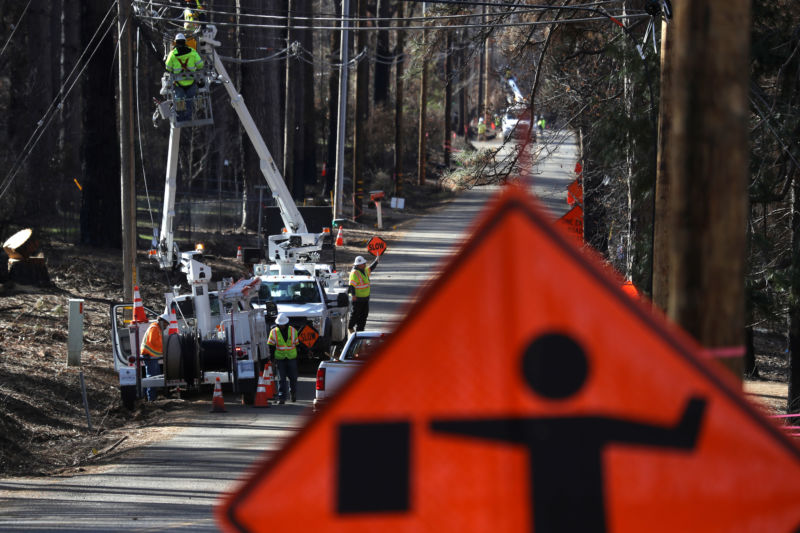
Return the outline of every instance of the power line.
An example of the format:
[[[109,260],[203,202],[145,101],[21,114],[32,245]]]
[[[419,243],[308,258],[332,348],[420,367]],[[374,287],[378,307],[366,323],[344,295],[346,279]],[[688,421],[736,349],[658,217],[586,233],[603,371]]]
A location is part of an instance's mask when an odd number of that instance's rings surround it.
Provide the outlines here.
[[[96,52],[109,32],[114,26],[116,17],[112,17],[105,32],[95,45],[89,56],[64,93],[64,88],[70,78],[75,71],[104,24],[117,4],[112,3],[105,16],[79,58],[57,94],[35,128],[14,164],[6,175],[0,187],[0,200],[4,197],[17,175],[37,144],[41,137],[49,126],[56,114],[53,110],[60,110],[63,105],[64,99],[69,95]]]
[[[557,10],[559,6],[516,4],[486,4],[497,7],[507,7],[515,10],[505,12],[462,14],[443,14],[431,16],[415,17],[405,17],[402,21],[420,21],[443,20],[479,17],[501,17],[511,15],[526,14]],[[351,23],[368,22],[390,22],[399,20],[394,17],[345,17],[335,14],[318,14],[310,16],[297,15],[295,11],[289,14],[294,21],[330,22],[339,23],[343,21]],[[237,12],[209,9],[204,9],[198,12],[209,15],[219,15],[227,17],[234,17],[277,20],[286,21],[287,15],[283,13],[273,15],[267,14],[242,11]],[[587,9],[593,9],[608,4],[618,4],[622,0],[606,0],[568,6],[574,10]],[[142,0],[134,0],[134,5],[141,5],[161,7],[167,9],[182,10],[182,8],[167,3]],[[184,20],[180,18],[166,19],[182,24]],[[456,4],[463,4],[460,2],[452,2]]]
[[[14,35],[16,31],[19,27],[23,18],[27,12],[32,0],[28,0],[28,2],[22,12],[17,22],[13,27],[13,29],[0,52],[0,57],[2,57],[7,47]]]
[[[627,19],[631,20],[651,17],[649,14],[636,14],[614,15],[603,14],[603,16],[565,19],[554,21],[541,21],[509,22],[490,24],[476,23],[472,24],[444,25],[400,26],[371,26],[349,27],[349,31],[391,31],[438,30],[436,29],[447,30],[494,27],[515,27],[548,26],[581,23],[606,22],[610,19],[616,22]],[[257,24],[226,22],[215,22],[214,26],[220,26],[286,30],[286,25]],[[320,30],[343,31],[343,28],[334,26],[292,26],[292,30]],[[168,19],[144,15],[139,15],[138,18],[148,20],[162,20],[177,23],[183,19]],[[211,24],[201,22],[197,24]],[[363,19],[367,22],[371,19]]]

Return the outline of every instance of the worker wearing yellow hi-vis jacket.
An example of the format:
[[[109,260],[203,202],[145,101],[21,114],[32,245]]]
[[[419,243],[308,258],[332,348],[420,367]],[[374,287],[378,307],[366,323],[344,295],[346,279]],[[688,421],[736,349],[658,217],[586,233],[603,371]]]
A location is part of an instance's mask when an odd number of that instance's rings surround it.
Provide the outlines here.
[[[363,332],[369,312],[370,282],[370,277],[371,273],[376,267],[379,260],[379,256],[373,261],[371,265],[366,266],[366,260],[361,256],[357,256],[354,261],[354,265],[349,277],[349,284],[348,291],[351,296],[353,304],[353,309],[348,326],[348,329],[352,334],[355,330]]]
[[[204,8],[199,0],[185,0],[187,6],[184,10],[184,29],[189,32],[197,32],[200,28],[200,24],[197,23],[200,19],[200,12],[204,11]],[[196,8],[193,6],[196,5]]]
[[[157,320],[151,323],[146,331],[141,344],[140,352],[144,362],[146,375],[148,377],[152,377],[160,374],[160,361],[163,356],[163,331],[169,324],[169,315],[165,313],[159,316]],[[151,388],[146,388],[145,391],[148,401],[153,401],[156,397],[156,390]]]
[[[279,383],[278,403],[283,404],[287,396],[287,377],[291,395],[291,401],[295,403],[296,399],[298,370],[297,361],[297,347],[299,343],[299,336],[297,330],[289,324],[289,319],[285,313],[279,313],[275,321],[277,326],[271,329],[267,342],[271,355],[278,365]]]
[[[175,47],[170,53],[165,63],[166,69],[173,76],[174,92],[174,101],[178,121],[186,121],[191,119],[193,100],[197,90],[197,84],[193,75],[197,71],[203,69],[204,63],[197,51],[187,46],[184,34],[178,33],[175,40]]]

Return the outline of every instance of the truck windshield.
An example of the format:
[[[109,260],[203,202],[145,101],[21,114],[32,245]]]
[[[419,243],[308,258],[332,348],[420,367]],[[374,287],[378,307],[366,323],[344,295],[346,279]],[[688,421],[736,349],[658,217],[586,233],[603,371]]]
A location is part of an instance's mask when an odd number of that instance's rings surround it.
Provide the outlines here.
[[[321,298],[315,281],[279,281],[277,282],[265,282],[261,284],[259,295],[259,300],[271,300],[276,303],[321,303]]]

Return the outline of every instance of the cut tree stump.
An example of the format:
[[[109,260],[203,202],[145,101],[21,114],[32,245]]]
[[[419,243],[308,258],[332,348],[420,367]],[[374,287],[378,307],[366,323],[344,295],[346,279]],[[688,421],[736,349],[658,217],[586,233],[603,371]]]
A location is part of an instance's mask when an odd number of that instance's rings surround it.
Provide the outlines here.
[[[27,259],[35,255],[38,250],[39,242],[32,229],[27,228],[17,232],[5,241],[2,247],[11,259]]]
[[[24,259],[18,259],[10,258],[9,262],[8,279],[16,283],[25,285],[46,286],[50,286],[51,282],[47,268],[44,256],[40,255],[39,256],[31,257]]]

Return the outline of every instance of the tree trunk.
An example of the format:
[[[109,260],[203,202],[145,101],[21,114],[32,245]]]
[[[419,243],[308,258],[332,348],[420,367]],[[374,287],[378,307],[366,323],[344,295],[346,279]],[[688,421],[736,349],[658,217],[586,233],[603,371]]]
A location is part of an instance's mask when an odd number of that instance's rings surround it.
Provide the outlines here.
[[[251,114],[278,168],[283,168],[283,116],[285,72],[285,62],[254,62],[244,63],[241,68],[242,75],[241,92]],[[260,169],[260,161],[251,143],[248,139],[244,144],[243,207],[243,226],[249,229],[256,229],[258,211],[256,202],[246,200],[258,198],[256,185],[265,185],[265,181]],[[241,45],[243,58],[257,57],[276,42],[284,39],[281,30],[261,28],[245,28],[241,33]],[[260,4],[261,8],[251,7],[241,9],[250,13],[254,10],[261,14],[286,16],[286,2],[271,0]]]
[[[427,134],[425,121],[427,113],[427,88],[428,84],[427,75],[427,62],[423,60],[422,65],[419,99],[418,130],[417,171],[417,181],[420,186],[424,185],[426,181],[426,136]],[[423,29],[422,44],[423,50],[426,45],[426,33]]]
[[[67,223],[71,223],[73,214],[79,211],[79,206],[72,200],[80,196],[76,194],[78,190],[70,176],[79,176],[81,171],[80,162],[81,156],[80,151],[83,135],[81,120],[83,114],[82,101],[83,84],[77,83],[73,88],[60,113],[59,125],[58,150],[62,171],[62,184],[58,212],[67,219]],[[72,67],[78,59],[81,49],[80,44],[81,10],[76,8],[70,0],[62,0],[60,5],[61,13],[61,48],[59,54],[59,83],[65,83]]]
[[[120,166],[115,94],[117,80],[108,69],[114,64],[115,46],[113,32],[110,32],[102,42],[83,73],[84,89],[84,99],[82,163],[81,243],[95,246],[121,247],[121,211],[119,185],[116,173]],[[82,48],[88,45],[93,34],[100,24],[109,6],[96,2],[85,2],[83,6],[84,14],[81,26]]]
[[[317,182],[317,138],[323,122],[318,120],[315,105],[315,88],[314,65],[309,62],[300,62],[298,73],[298,93],[297,112],[295,116],[296,123],[299,127],[298,136],[294,155],[296,167],[295,176],[295,198],[299,200],[306,196],[306,186],[311,186],[315,197],[321,190],[315,186]],[[312,54],[314,53],[313,34],[309,31],[301,31],[298,39],[305,50]],[[295,0],[299,8],[298,12],[307,13],[312,13],[312,2],[308,0]]]
[[[445,71],[444,90],[443,144],[444,158],[444,164],[445,168],[450,168],[452,143],[451,134],[452,81],[452,61],[451,57],[452,39],[451,32],[447,30],[445,42],[445,52],[444,67]]]
[[[363,57],[358,64],[356,74],[356,92],[353,153],[353,219],[357,220],[361,217],[365,186],[364,181],[364,163],[366,148],[366,143],[365,131],[369,113],[369,62]],[[368,36],[366,31],[357,31],[354,55],[358,55],[368,47]],[[357,13],[360,20],[358,27],[367,27],[363,20],[366,15],[367,0],[357,0]]]
[[[404,125],[403,114],[404,86],[403,75],[404,77],[405,53],[405,32],[402,30],[397,31],[395,55],[395,110],[394,153],[394,185],[393,196],[402,197],[403,171],[403,159],[404,155],[403,136]],[[404,18],[404,2],[398,2],[397,23],[399,26]]]
[[[31,118],[26,124],[35,125],[43,117],[55,94],[54,86],[57,73],[54,69],[54,62],[49,59],[57,57],[59,38],[52,33],[53,15],[53,7],[51,2],[33,2],[21,24],[26,26],[25,35],[30,68],[27,93],[27,104]],[[32,155],[28,159],[25,174],[35,179],[28,179],[24,204],[26,213],[30,214],[37,213],[39,217],[45,216],[52,211],[45,200],[53,197],[48,193],[57,183],[53,178],[54,169],[51,165],[56,137],[43,125],[44,132],[40,137]],[[21,32],[16,35],[22,38]]]
[[[376,106],[385,106],[389,100],[390,72],[392,58],[390,54],[389,45],[389,30],[381,30],[377,31],[376,46],[376,56],[374,80],[374,102]],[[386,27],[387,23],[381,20],[389,18],[390,10],[390,0],[377,0],[377,14],[378,20],[376,24],[379,27]]]
[[[285,71],[284,96],[285,106],[284,110],[283,161],[283,178],[289,191],[295,191],[295,183],[294,168],[295,170],[294,150],[297,128],[295,122],[296,97],[298,92],[303,90],[297,83],[297,71],[296,67],[297,59],[290,51],[285,62]],[[286,48],[292,50],[295,33],[292,28],[294,21],[292,16],[296,7],[295,0],[286,0],[287,9],[286,28]]]
[[[670,203],[670,255],[669,316],[705,346],[711,348],[725,347],[743,351],[745,328],[744,282],[746,242],[748,159],[749,155],[747,121],[749,114],[748,96],[750,0],[731,0],[722,4],[711,0],[692,0],[678,3],[675,12],[675,34],[672,90],[674,114],[669,133]],[[740,379],[742,374],[742,354],[738,357],[727,357],[721,361]]]

